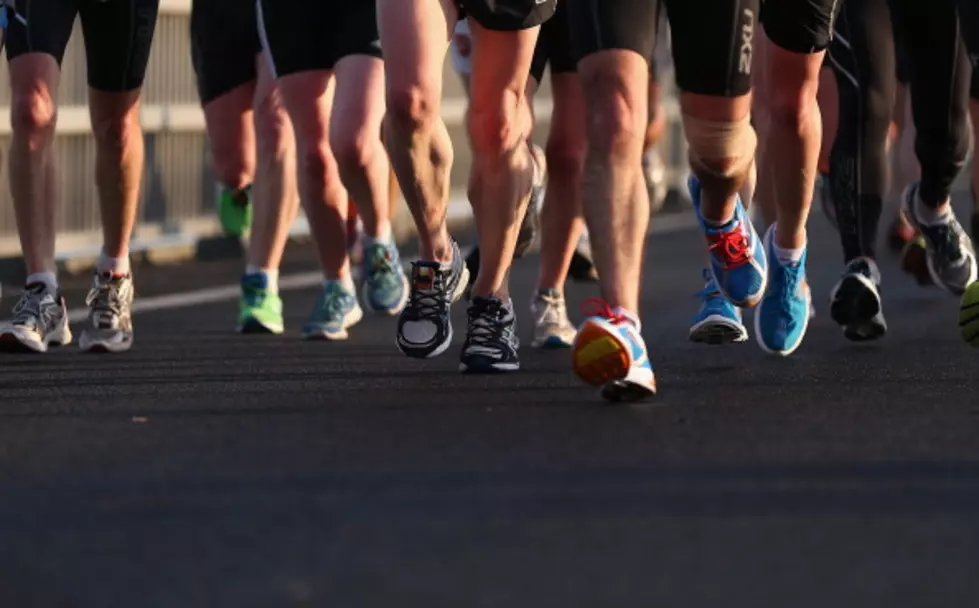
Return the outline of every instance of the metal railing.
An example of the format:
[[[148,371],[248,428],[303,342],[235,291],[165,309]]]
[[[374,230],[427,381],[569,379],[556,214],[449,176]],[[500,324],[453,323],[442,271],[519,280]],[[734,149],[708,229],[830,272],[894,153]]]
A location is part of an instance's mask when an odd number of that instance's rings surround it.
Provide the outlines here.
[[[190,0],[163,0],[144,86],[141,117],[146,139],[146,165],[141,192],[142,196],[135,240],[165,239],[167,235],[217,233],[214,215],[215,184],[190,56],[189,24]],[[86,104],[88,92],[82,31],[77,23],[64,58],[61,83],[56,97],[59,105],[56,147],[58,183],[61,205],[57,225],[59,258],[99,245],[101,238],[96,190],[94,182],[95,148]],[[466,98],[447,60],[446,65],[446,90],[443,114],[458,145],[453,181],[462,187],[468,168],[468,145],[462,127]],[[0,256],[16,256],[20,252],[5,165],[0,180]],[[0,62],[0,146],[7,151],[10,135],[10,95],[6,62]],[[541,88],[536,104],[538,120],[545,126],[550,114],[550,92],[547,86]],[[683,147],[667,146],[667,160],[676,160]]]

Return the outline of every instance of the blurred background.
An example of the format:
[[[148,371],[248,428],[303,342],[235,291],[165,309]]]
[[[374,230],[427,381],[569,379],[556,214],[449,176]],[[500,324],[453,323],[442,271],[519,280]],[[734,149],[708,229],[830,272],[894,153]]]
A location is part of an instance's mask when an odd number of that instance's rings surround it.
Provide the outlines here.
[[[140,217],[134,240],[134,251],[196,240],[220,234],[215,214],[215,189],[202,112],[199,105],[190,55],[189,26],[190,0],[163,0],[144,88],[142,120],[146,135],[146,160]],[[62,81],[58,96],[59,107],[57,153],[62,205],[59,218],[58,259],[62,261],[94,256],[101,242],[94,174],[95,151],[87,108],[87,79],[80,27],[76,27],[63,64]],[[462,121],[466,100],[459,80],[446,61],[444,116],[457,147],[452,178],[455,186],[453,215],[468,213],[464,189],[471,159]],[[685,154],[672,91],[672,67],[663,65],[662,80],[667,89],[665,109],[671,121],[659,152],[666,163],[668,185],[682,184]],[[4,160],[0,183],[0,257],[8,259],[19,256],[20,250],[7,180],[7,168]],[[0,66],[0,145],[6,151],[10,134],[8,79],[5,60]],[[542,143],[546,139],[551,105],[550,88],[545,84],[536,97],[538,124],[534,137]],[[669,193],[663,213],[680,207],[682,201],[675,188]],[[298,219],[295,233],[306,231],[304,219]],[[406,213],[398,214],[401,221],[408,220]]]

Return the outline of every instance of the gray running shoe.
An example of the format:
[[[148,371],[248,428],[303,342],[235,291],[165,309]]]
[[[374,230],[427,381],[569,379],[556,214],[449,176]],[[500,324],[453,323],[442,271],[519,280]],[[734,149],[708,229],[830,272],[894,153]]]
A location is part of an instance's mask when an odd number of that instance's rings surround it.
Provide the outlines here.
[[[72,336],[69,326],[67,312],[64,298],[57,292],[52,293],[43,283],[33,283],[27,285],[23,294],[13,308],[13,318],[10,323],[0,328],[0,350],[11,352],[47,352],[49,345],[62,345],[70,343]]]
[[[93,285],[86,298],[90,311],[79,341],[79,347],[83,352],[112,353],[129,351],[133,343],[132,306],[134,295],[134,288],[132,274],[114,275],[108,273],[95,273],[93,281]]]

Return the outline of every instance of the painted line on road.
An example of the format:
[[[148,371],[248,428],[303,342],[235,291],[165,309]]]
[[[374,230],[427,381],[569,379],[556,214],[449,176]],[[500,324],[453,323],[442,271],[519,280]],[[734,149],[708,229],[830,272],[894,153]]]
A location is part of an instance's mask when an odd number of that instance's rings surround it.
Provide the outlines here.
[[[218,287],[206,288],[192,291],[139,298],[133,302],[133,314],[176,309],[228,301],[238,298],[240,294],[240,284],[233,284]],[[696,226],[696,220],[692,213],[677,213],[664,216],[654,216],[651,221],[649,235],[664,234],[692,228]],[[310,288],[318,285],[324,280],[321,271],[309,271],[282,276],[279,280],[279,292]],[[470,211],[468,201],[456,199],[450,207],[449,216],[461,217]],[[86,307],[69,310],[69,320],[74,323],[84,320],[89,312]]]

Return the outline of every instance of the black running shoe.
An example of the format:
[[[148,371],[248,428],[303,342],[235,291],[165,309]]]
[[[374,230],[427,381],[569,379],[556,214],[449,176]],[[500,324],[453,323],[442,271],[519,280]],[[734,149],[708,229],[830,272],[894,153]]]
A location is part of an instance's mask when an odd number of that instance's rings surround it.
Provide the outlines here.
[[[398,320],[397,345],[405,355],[415,358],[431,358],[443,353],[451,343],[453,333],[449,311],[451,304],[457,301],[466,289],[469,273],[457,244],[453,241],[453,262],[447,266],[434,262],[419,261],[412,264],[409,299]]]
[[[518,355],[519,341],[516,331],[516,320],[511,301],[505,303],[496,298],[475,297],[468,310],[468,327],[467,336],[461,355],[460,371],[467,373],[497,373],[510,372],[519,370],[519,362]]]
[[[880,274],[875,262],[868,258],[856,258],[847,265],[838,282],[831,292],[831,316],[843,329],[846,338],[853,341],[866,341],[878,339],[886,333],[887,325],[882,312],[882,305],[880,293]]]

